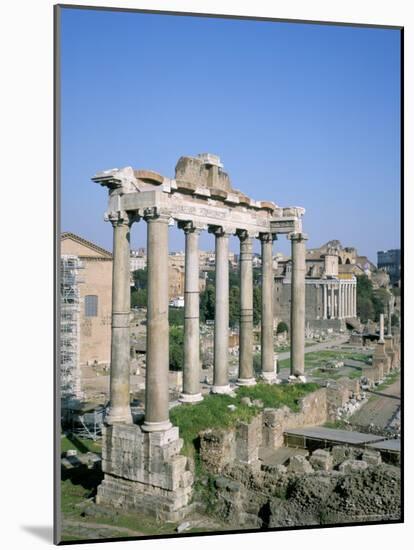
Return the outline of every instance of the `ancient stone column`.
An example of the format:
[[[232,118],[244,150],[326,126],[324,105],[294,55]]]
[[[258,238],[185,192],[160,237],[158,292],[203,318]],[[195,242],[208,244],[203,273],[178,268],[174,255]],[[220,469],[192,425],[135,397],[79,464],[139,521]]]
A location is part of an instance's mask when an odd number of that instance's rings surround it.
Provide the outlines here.
[[[237,382],[238,385],[253,385],[256,383],[253,369],[253,270],[252,261],[253,257],[252,250],[252,239],[247,231],[240,231],[238,234],[240,241],[240,318],[239,341],[239,374]]]
[[[127,213],[123,212],[117,216],[109,217],[113,227],[113,263],[111,350],[110,385],[110,407],[105,420],[107,424],[125,423],[132,424],[132,417],[130,407],[130,330],[129,326],[130,308],[130,219]]]
[[[346,318],[349,317],[348,313],[348,283],[345,283],[344,286],[344,302],[345,316]]]
[[[148,275],[147,302],[146,374],[145,387],[145,419],[142,429],[147,432],[168,430],[172,425],[169,420],[169,355],[168,290],[168,228],[169,216],[155,209],[148,209],[145,213],[145,218],[147,222],[147,271]]]
[[[340,281],[339,280],[338,287],[338,318],[341,319],[342,319],[342,289]]]
[[[229,232],[227,232],[221,227],[210,227],[209,231],[215,233],[215,320],[214,343],[214,369],[212,393],[230,393],[231,389],[229,384],[228,365],[229,329]]]
[[[274,364],[273,329],[273,260],[272,247],[274,236],[270,233],[264,233],[260,235],[261,244],[262,274],[261,327],[261,375],[264,380],[271,383],[277,381],[277,375],[275,371]]]
[[[183,229],[185,233],[185,264],[184,313],[184,356],[183,379],[183,391],[180,397],[180,402],[193,403],[203,400],[200,390],[200,359],[199,348],[200,344],[199,335],[199,257],[198,242],[200,230],[194,226],[190,221],[183,223],[179,223],[179,227]]]
[[[388,323],[387,332],[388,336],[392,336],[392,301],[391,299],[388,303]]]
[[[327,286],[325,283],[323,286],[323,319],[327,319],[328,314],[327,299]]]
[[[382,313],[380,314],[379,325],[379,341],[380,343],[384,343],[384,314]]]
[[[353,305],[354,317],[357,317],[357,289],[356,282],[353,286]]]
[[[306,246],[307,235],[301,233],[294,233],[290,235],[292,247],[292,259],[291,312],[291,375],[296,376],[304,376],[305,368],[304,354],[305,342],[305,268]]]

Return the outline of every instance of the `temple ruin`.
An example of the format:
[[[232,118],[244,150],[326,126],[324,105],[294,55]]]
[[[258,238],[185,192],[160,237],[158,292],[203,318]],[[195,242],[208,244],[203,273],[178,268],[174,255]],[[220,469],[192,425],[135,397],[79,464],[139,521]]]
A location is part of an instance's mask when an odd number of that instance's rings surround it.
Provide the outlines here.
[[[163,519],[176,519],[183,516],[191,498],[193,475],[180,452],[182,441],[169,419],[168,368],[169,364],[168,287],[168,227],[175,222],[185,232],[185,299],[183,387],[180,400],[184,403],[195,403],[202,399],[200,390],[199,329],[198,244],[200,232],[207,231],[215,235],[216,266],[214,346],[214,377],[211,391],[218,394],[231,392],[228,371],[229,292],[228,271],[229,235],[237,235],[240,241],[240,339],[238,385],[252,385],[256,383],[253,367],[253,310],[252,245],[255,238],[261,241],[262,268],[261,378],[268,383],[277,383],[273,345],[273,284],[272,243],[282,233],[290,239],[292,251],[291,300],[291,379],[304,380],[305,300],[305,260],[307,236],[302,232],[302,217],[305,211],[300,207],[281,207],[272,202],[254,200],[233,188],[218,156],[203,153],[195,157],[180,157],[176,167],[174,180],[149,170],[136,170],[130,167],[99,172],[91,180],[109,189],[109,201],[105,219],[113,225],[113,279],[110,386],[110,406],[104,433],[102,465],[105,477],[98,491],[97,501],[154,512]],[[148,285],[147,312],[147,361],[145,385],[145,418],[142,424],[134,424],[130,407],[129,363],[130,359],[129,325],[130,303],[130,232],[132,224],[142,220],[147,223]]]

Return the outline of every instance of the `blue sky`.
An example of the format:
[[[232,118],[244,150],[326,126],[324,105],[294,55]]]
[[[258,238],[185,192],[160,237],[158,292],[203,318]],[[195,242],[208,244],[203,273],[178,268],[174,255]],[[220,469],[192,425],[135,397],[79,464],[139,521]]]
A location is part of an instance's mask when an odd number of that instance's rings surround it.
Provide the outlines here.
[[[72,231],[107,248],[112,248],[112,227],[102,220],[107,200],[106,190],[89,180],[98,170],[126,166],[152,169],[172,178],[178,157],[207,151],[219,155],[235,187],[258,200],[272,200],[282,206],[296,205],[305,207],[304,229],[309,235],[308,247],[316,247],[334,238],[376,261],[376,250],[400,247],[400,35],[398,30],[207,18],[73,9],[63,8],[61,21],[62,159],[61,228],[65,231]],[[133,226],[132,247],[146,246],[145,221]],[[177,229],[170,230],[170,250],[183,249],[184,237]],[[213,236],[203,232],[200,241],[201,248],[213,249]],[[289,242],[282,236],[273,249],[289,253]],[[237,252],[236,237],[230,246]]]

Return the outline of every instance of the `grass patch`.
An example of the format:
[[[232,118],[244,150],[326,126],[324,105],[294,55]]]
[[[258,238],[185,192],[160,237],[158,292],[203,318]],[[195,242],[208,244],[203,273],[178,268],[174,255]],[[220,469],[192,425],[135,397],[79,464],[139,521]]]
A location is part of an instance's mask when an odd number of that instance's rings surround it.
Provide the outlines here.
[[[375,391],[386,389],[387,387],[391,385],[398,380],[400,376],[400,372],[399,371],[395,371],[390,373],[384,381],[383,383],[378,386],[375,387]]]
[[[101,440],[94,441],[90,439],[85,438],[81,438],[73,434],[69,433],[61,437],[61,454],[71,449],[75,449],[81,453],[92,452],[100,454],[102,450],[102,444]]]
[[[343,361],[350,360],[362,362],[369,365],[369,359],[373,354],[368,354],[339,350],[324,350],[316,352],[310,352],[305,354],[305,369],[315,368],[324,362],[334,360]],[[290,358],[279,360],[278,364],[280,369],[290,369]]]

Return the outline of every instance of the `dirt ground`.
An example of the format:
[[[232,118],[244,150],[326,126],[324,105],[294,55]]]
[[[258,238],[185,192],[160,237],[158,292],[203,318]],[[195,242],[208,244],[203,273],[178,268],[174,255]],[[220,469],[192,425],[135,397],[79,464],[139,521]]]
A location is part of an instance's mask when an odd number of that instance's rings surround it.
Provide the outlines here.
[[[400,377],[398,380],[388,387],[382,390],[374,390],[369,392],[371,395],[367,403],[360,408],[350,419],[350,423],[361,426],[373,424],[384,429],[389,423],[394,415],[401,406],[401,400]]]

